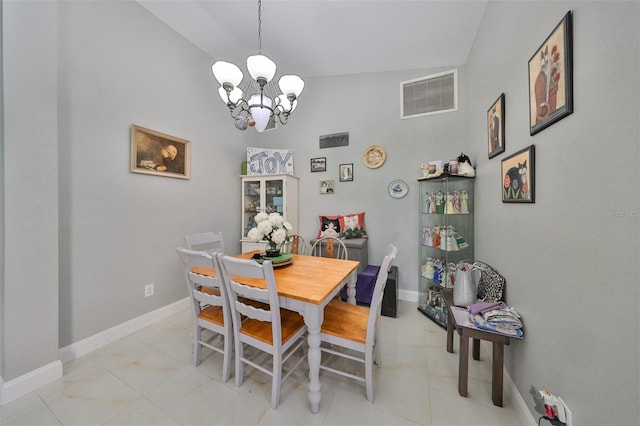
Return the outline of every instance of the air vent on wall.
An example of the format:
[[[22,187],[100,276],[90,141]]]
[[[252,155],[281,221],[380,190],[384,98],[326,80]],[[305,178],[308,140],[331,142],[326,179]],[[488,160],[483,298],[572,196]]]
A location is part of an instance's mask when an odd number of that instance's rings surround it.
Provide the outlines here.
[[[457,110],[457,69],[408,81],[401,82],[401,118],[411,118],[438,113],[453,111]]]

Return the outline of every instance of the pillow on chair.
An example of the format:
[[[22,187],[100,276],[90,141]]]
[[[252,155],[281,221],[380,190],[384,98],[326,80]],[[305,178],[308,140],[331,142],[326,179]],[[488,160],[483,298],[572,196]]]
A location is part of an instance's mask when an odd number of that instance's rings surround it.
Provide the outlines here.
[[[338,216],[319,216],[320,224],[320,228],[317,235],[317,238],[321,238],[327,236],[340,237],[340,222]]]
[[[339,225],[341,232],[340,236],[344,239],[361,238],[367,238],[367,234],[365,228],[364,216],[364,212],[354,214],[344,215],[338,216],[339,221]]]

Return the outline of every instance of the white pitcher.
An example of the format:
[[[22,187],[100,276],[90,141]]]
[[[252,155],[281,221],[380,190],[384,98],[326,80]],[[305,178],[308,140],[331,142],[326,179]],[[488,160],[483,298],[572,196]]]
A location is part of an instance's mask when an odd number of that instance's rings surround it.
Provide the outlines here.
[[[453,293],[453,305],[466,307],[476,302],[477,300],[476,284],[475,284],[473,271],[474,269],[473,265],[465,262],[461,262],[456,265],[456,269]]]

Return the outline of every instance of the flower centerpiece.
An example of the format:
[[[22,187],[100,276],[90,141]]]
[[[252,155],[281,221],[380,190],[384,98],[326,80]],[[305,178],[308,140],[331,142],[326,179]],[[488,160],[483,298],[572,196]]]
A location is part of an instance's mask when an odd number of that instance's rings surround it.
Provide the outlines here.
[[[289,233],[292,229],[292,225],[288,222],[284,221],[283,217],[278,213],[274,213],[268,214],[260,211],[254,218],[257,225],[248,232],[247,237],[253,242],[258,242],[265,239],[268,243],[268,247],[266,253],[266,257],[276,257],[280,255],[280,248],[289,241]]]

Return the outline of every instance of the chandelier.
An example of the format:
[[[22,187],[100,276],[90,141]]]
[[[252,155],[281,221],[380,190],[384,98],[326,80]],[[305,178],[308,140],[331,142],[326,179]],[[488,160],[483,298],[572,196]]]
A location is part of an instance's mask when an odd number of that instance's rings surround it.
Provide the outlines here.
[[[247,57],[247,69],[252,79],[243,86],[244,90],[239,87],[243,79],[243,73],[237,66],[229,62],[217,61],[212,65],[212,71],[216,79],[221,85],[218,90],[220,97],[228,107],[238,129],[245,130],[247,126],[254,127],[259,132],[263,132],[268,125],[272,117],[282,124],[286,124],[290,115],[297,106],[297,99],[300,95],[304,87],[304,82],[298,75],[284,75],[279,79],[278,84],[281,92],[278,92],[271,81],[275,75],[276,65],[272,60],[261,54],[262,45],[261,24],[261,0],[258,0],[258,39],[259,47],[258,54]],[[247,98],[246,93],[251,93]]]

